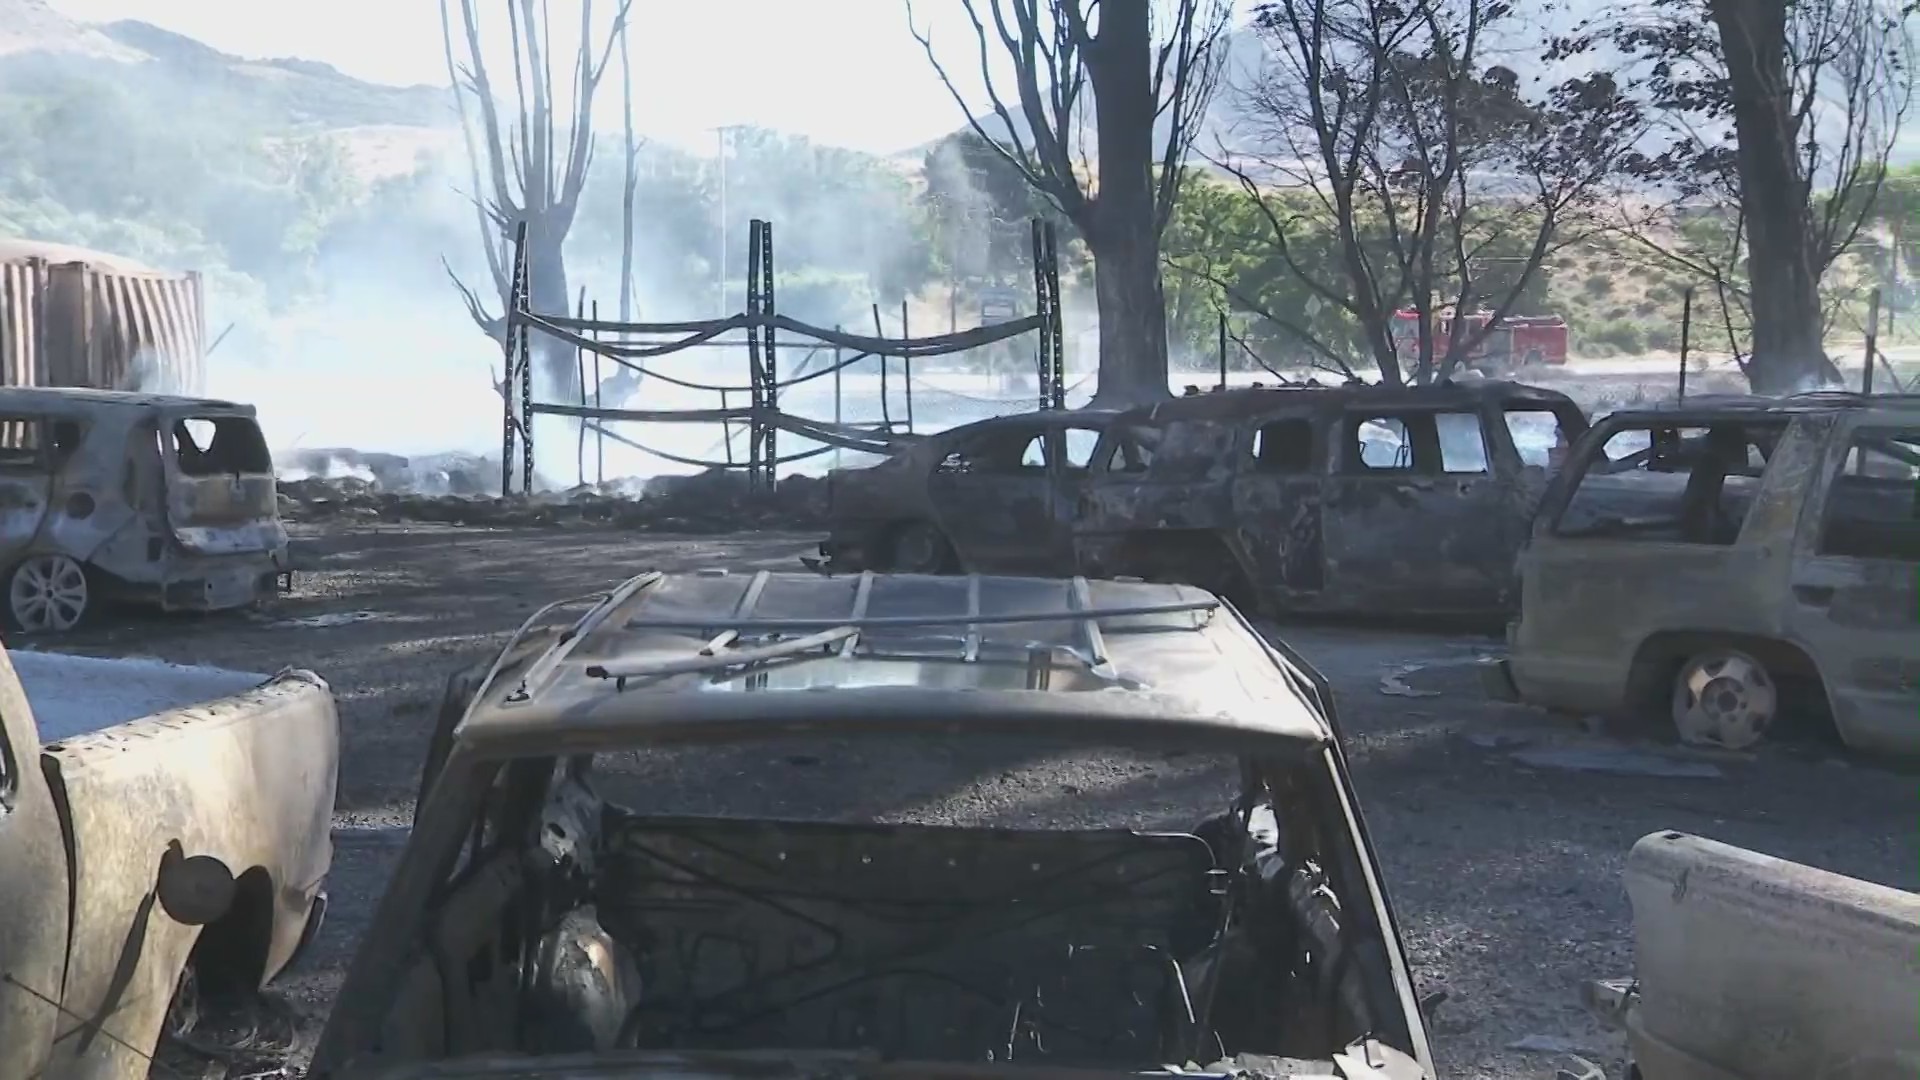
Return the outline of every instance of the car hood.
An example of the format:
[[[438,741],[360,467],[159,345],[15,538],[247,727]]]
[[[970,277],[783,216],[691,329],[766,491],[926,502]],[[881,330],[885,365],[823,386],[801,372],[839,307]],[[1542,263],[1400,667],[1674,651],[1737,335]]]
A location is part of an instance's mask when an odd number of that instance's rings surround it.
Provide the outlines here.
[[[1433,1080],[1414,1058],[1370,1039],[1350,1047],[1331,1061],[1304,1061],[1249,1055],[1203,1067],[1193,1065],[1159,1070],[1082,1069],[1037,1065],[884,1061],[872,1054],[809,1051],[695,1052],[671,1051],[626,1051],[558,1056],[486,1055],[441,1062],[404,1065],[347,1074],[354,1080],[681,1080],[1041,1080],[1107,1080],[1178,1077],[1182,1080]]]

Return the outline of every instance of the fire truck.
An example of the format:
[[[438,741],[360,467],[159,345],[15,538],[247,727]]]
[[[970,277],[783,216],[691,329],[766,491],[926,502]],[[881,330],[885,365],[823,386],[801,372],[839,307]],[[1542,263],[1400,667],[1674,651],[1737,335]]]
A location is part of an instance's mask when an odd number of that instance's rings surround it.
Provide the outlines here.
[[[1567,364],[1570,331],[1564,319],[1558,315],[1536,316],[1509,316],[1474,348],[1464,360],[1464,366],[1491,375],[1505,375],[1527,366]],[[1410,308],[1395,312],[1395,348],[1403,363],[1416,363],[1419,355],[1419,314]],[[1450,307],[1439,310],[1432,319],[1436,355],[1442,353],[1454,327],[1455,311]],[[1482,310],[1466,316],[1470,324],[1464,332],[1469,336],[1478,333],[1492,321],[1493,312]]]

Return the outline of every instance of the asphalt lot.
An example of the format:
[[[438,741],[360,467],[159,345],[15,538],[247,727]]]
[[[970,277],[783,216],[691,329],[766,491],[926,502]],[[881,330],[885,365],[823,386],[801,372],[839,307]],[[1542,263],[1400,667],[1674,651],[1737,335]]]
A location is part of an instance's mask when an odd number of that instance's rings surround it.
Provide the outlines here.
[[[1911,776],[1803,746],[1708,758],[1662,748],[1662,760],[1688,762],[1700,776],[1607,775],[1525,764],[1515,753],[1540,748],[1619,749],[1577,721],[1484,700],[1471,664],[1499,646],[1491,638],[1317,625],[1273,629],[1330,679],[1362,800],[1421,987],[1449,992],[1432,1025],[1446,1076],[1551,1077],[1559,1058],[1507,1048],[1525,1035],[1550,1035],[1612,1067],[1621,1045],[1592,1024],[1576,1004],[1578,982],[1631,970],[1630,913],[1618,878],[1633,841],[1660,828],[1688,831],[1907,889],[1920,888],[1911,845],[1916,791]],[[116,618],[57,645],[63,651],[267,671],[294,664],[327,676],[340,702],[344,742],[330,919],[315,952],[281,987],[315,1026],[404,836],[417,770],[442,682],[452,670],[485,658],[534,607],[651,568],[792,568],[810,538],[790,535],[678,538],[591,529],[477,529],[382,525],[311,534],[325,561],[270,611],[193,619],[153,617]],[[911,754],[884,761],[766,760],[743,791],[766,811],[813,787],[870,793],[875,808],[918,799],[947,820],[1039,821],[1058,814],[1065,797],[1130,821],[1193,821],[1219,807],[1227,777],[1174,768],[1117,771],[1098,761],[986,762],[960,755]],[[684,772],[661,777],[663,798],[695,798],[717,778]]]

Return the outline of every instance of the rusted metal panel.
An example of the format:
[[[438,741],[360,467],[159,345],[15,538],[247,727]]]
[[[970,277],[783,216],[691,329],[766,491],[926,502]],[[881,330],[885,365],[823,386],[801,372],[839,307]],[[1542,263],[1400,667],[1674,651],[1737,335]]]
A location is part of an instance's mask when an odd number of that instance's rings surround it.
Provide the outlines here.
[[[191,394],[203,389],[205,340],[202,282],[197,272],[181,275],[104,268],[83,262],[52,263],[32,257],[0,264],[0,386],[65,386]]]

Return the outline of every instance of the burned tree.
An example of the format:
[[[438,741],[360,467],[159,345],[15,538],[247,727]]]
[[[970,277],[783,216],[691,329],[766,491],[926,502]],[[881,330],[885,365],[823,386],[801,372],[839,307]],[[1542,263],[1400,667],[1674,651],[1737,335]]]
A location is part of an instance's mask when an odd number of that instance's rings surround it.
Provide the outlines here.
[[[518,222],[526,222],[531,307],[544,313],[564,313],[571,307],[563,249],[593,158],[593,103],[617,42],[621,41],[632,0],[618,0],[604,44],[595,47],[594,0],[580,0],[579,39],[566,101],[556,92],[546,0],[511,0],[505,5],[513,58],[513,100],[502,102],[483,54],[483,35],[474,0],[458,0],[465,60],[457,53],[448,0],[441,0],[443,44],[468,153],[478,227],[496,295],[504,307],[511,290],[511,255],[505,238]],[[578,378],[571,347],[542,337],[537,367],[554,386],[575,390]],[[505,317],[491,313],[476,291],[447,270],[475,322],[495,340],[505,341]]]
[[[1350,341],[1331,341],[1285,313],[1264,311],[1229,281],[1216,281],[1236,303],[1268,318],[1315,354],[1344,366],[1351,351],[1389,384],[1442,380],[1493,336],[1536,280],[1543,259],[1581,234],[1582,216],[1642,124],[1640,113],[1605,74],[1566,81],[1537,98],[1522,94],[1517,74],[1485,59],[1498,35],[1515,17],[1502,0],[1280,0],[1257,7],[1254,25],[1266,48],[1266,65],[1245,92],[1246,148],[1217,158],[1257,208],[1258,232],[1242,241],[1270,248],[1284,271],[1305,285],[1313,305],[1342,311]],[[1394,313],[1405,306],[1416,314],[1412,372],[1404,372]],[[1330,260],[1304,257],[1312,248],[1332,249]]]
[[[1575,57],[1604,45],[1626,55],[1648,102],[1663,119],[1657,145],[1632,160],[1639,185],[1618,227],[1648,257],[1710,281],[1721,300],[1730,342],[1756,392],[1775,393],[1831,382],[1838,376],[1822,345],[1833,312],[1822,296],[1822,281],[1868,220],[1885,175],[1886,160],[1912,97],[1911,47],[1902,10],[1887,0],[1830,0],[1824,4],[1777,0],[1650,0],[1634,15],[1593,20],[1553,48],[1553,58]],[[1700,226],[1709,215],[1720,227]]]
[[[1126,404],[1163,398],[1168,394],[1168,347],[1165,302],[1160,277],[1160,242],[1179,194],[1187,155],[1222,69],[1219,41],[1231,11],[1229,0],[1115,0],[960,0],[974,30],[996,132],[990,133],[935,57],[929,34],[914,30],[940,78],[966,113],[970,127],[1073,223],[1092,255],[1099,320],[1099,404]],[[1011,106],[992,80],[989,58],[996,46],[1011,60],[1018,91]],[[1091,148],[1083,136],[1087,109],[1093,112],[1095,135]]]

